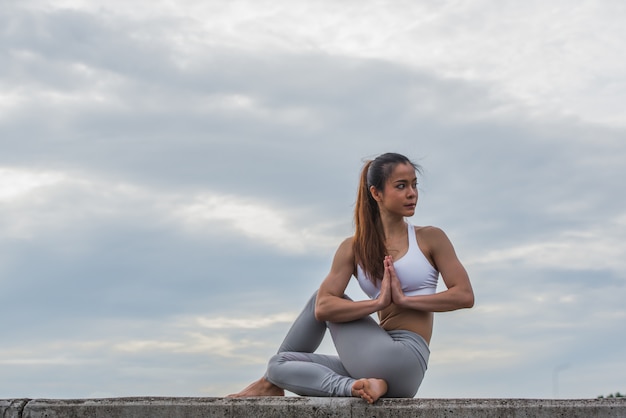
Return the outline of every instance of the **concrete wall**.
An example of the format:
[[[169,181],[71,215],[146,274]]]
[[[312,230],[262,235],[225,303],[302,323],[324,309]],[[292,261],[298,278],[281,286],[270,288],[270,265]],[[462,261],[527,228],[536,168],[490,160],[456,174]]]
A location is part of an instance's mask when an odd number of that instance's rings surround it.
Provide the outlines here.
[[[241,417],[249,418],[290,417],[306,418],[311,417],[347,417],[390,418],[418,417],[431,418],[473,417],[490,418],[494,417],[521,418],[565,417],[570,418],[613,417],[626,417],[626,398],[577,400],[484,399],[381,399],[374,405],[369,405],[360,399],[348,398],[314,398],[300,397],[235,399],[221,398],[141,398],[87,399],[74,400],[26,399],[0,400],[0,418],[53,418],[57,417],[80,418],[98,417],[137,418],[218,417],[222,418]]]

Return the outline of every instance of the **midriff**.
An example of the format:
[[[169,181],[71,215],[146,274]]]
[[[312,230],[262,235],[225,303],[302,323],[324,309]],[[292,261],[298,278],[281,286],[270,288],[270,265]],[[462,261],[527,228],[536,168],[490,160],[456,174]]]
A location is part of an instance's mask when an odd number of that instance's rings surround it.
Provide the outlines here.
[[[387,331],[396,330],[405,330],[413,332],[421,336],[429,343],[432,336],[433,322],[434,316],[432,312],[417,311],[412,309],[402,308],[393,303],[384,309],[378,312],[380,326]]]

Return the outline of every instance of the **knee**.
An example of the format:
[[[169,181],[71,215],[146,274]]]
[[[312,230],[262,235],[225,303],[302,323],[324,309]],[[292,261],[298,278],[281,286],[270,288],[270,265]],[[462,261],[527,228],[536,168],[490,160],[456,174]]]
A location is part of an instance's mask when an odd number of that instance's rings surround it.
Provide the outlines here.
[[[286,361],[287,361],[286,355],[284,355],[288,352],[283,352],[274,355],[269,359],[268,364],[268,369],[273,368],[282,364]]]
[[[424,378],[425,371],[423,370],[415,364],[406,364],[409,362],[403,362],[403,364],[399,363],[393,364],[387,364],[387,366],[384,370],[380,372],[380,378],[386,380],[388,387],[388,391],[385,397],[396,398],[411,398],[415,396]]]
[[[277,376],[277,370],[280,365],[285,362],[281,352],[278,354],[274,355],[269,359],[266,373],[266,377],[270,382],[274,383]]]
[[[294,356],[298,353],[288,352],[281,352],[270,357],[268,362],[268,366],[267,370],[268,374],[276,373],[277,369],[281,366],[290,361],[299,360]]]
[[[269,360],[265,376],[267,380],[276,385],[282,387],[285,383],[285,378],[290,375],[289,368],[289,363],[295,361],[304,361],[301,357],[301,353],[295,352],[282,352],[272,356]]]
[[[413,398],[417,393],[417,388],[402,387],[398,388],[390,388],[388,391],[384,396],[384,397],[395,398]]]
[[[385,397],[396,398],[413,398],[417,393],[423,379],[418,376],[411,376],[404,379],[397,379],[391,378],[387,381],[388,385],[388,391]]]

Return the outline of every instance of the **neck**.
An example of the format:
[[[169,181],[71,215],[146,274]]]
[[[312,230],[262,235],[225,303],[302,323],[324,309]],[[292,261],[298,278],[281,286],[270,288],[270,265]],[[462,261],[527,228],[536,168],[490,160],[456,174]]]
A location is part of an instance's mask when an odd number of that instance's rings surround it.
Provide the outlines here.
[[[406,228],[406,224],[404,218],[405,217],[391,216],[381,213],[381,220],[384,232],[386,239],[395,236],[399,234],[404,234]]]

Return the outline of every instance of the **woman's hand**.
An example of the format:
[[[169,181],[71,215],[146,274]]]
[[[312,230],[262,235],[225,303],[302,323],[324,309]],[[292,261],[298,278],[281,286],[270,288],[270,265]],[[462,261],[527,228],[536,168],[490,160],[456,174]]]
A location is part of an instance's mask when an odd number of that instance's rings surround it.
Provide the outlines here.
[[[385,258],[384,262],[385,268],[383,278],[381,282],[380,291],[379,295],[377,299],[378,303],[378,310],[382,310],[392,303],[392,297],[391,278],[390,273],[387,267],[386,260]]]
[[[385,267],[385,275],[389,276],[390,282],[390,286],[392,301],[397,305],[401,306],[404,302],[406,296],[405,295],[402,289],[402,286],[398,278],[393,265],[393,260],[392,256],[386,256],[384,261]]]

